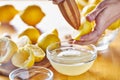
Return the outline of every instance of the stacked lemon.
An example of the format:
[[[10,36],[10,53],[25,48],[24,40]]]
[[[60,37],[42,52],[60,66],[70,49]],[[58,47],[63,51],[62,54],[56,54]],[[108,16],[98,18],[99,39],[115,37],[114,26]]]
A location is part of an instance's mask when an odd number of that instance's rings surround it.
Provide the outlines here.
[[[11,57],[15,54],[18,48],[15,42],[10,39],[11,38],[5,37],[1,37],[0,40],[0,63],[8,63],[6,62],[10,61]]]

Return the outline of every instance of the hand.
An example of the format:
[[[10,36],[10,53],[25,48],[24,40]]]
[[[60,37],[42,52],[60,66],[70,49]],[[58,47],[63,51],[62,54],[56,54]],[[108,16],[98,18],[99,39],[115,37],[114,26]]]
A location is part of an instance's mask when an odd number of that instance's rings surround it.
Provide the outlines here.
[[[119,9],[120,5],[120,0],[105,0],[103,1],[96,7],[94,11],[89,14],[88,14],[86,18],[90,21],[95,21],[96,25],[95,26],[94,31],[93,31],[90,33],[81,37],[80,40],[81,41],[77,41],[74,43],[85,44],[89,44],[96,43],[102,34],[105,30],[110,25],[118,19],[120,18],[120,7]]]

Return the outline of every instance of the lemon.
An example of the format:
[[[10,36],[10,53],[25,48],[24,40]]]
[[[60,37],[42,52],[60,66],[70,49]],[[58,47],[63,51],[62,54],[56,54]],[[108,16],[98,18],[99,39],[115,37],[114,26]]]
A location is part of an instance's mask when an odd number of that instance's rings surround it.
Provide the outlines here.
[[[37,43],[39,47],[41,47],[45,52],[46,50],[46,49],[48,46],[49,45],[52,43],[56,42],[60,42],[60,41],[59,37],[52,33],[45,33],[41,34],[41,35],[38,39]]]
[[[18,9],[17,11],[13,5],[2,5],[4,6],[0,6],[0,22],[10,22],[18,12]]]
[[[35,57],[34,56],[33,51],[28,48],[24,47],[19,48],[18,50],[13,56],[11,60],[13,65],[17,67],[25,68],[29,68],[33,66],[35,61]]]
[[[86,6],[82,9],[81,14],[83,16],[85,16],[93,10],[96,6],[95,4],[90,4]]]
[[[20,16],[23,21],[27,24],[31,26],[35,26],[37,24],[42,20],[45,15],[45,14],[39,6],[35,5],[31,5],[29,6],[28,6]]]
[[[44,59],[45,55],[45,53],[41,48],[36,45],[30,44],[26,44],[28,45],[24,46],[32,50],[34,54],[35,58],[35,62],[39,62]]]
[[[79,34],[78,34],[73,38],[76,40],[80,40],[80,37],[91,32],[92,31],[94,26],[94,22],[90,22],[88,21],[83,17],[81,21],[81,27],[80,25],[78,32],[79,30]]]
[[[33,44],[37,42],[37,40],[41,33],[39,30],[34,27],[29,27],[27,28],[21,32],[18,36],[20,37],[25,35],[29,37],[29,38],[32,42]]]
[[[18,38],[17,42],[16,42],[18,47],[23,47],[28,44],[31,44],[32,43],[28,36],[22,36]]]
[[[79,9],[80,10],[84,9],[82,8],[85,7],[87,4],[88,6],[88,0],[75,0],[77,5]]]
[[[0,63],[5,63],[9,61],[10,61],[11,57],[16,53],[18,48],[17,47],[16,43],[7,37],[1,37],[0,40]]]
[[[89,0],[88,3],[91,4],[96,4],[96,5],[100,3],[102,0]]]
[[[120,19],[111,24],[108,28],[110,30],[114,30],[120,27]]]
[[[54,28],[49,32],[55,34],[57,36],[59,36],[58,31],[56,28]]]

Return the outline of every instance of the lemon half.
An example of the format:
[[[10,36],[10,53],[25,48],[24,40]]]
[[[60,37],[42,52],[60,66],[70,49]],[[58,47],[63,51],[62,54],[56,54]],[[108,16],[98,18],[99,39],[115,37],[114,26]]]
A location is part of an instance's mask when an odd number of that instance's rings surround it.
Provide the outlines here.
[[[34,64],[35,58],[33,53],[32,50],[28,49],[30,48],[23,47],[21,48],[19,48],[17,52],[17,53],[14,54],[11,61],[12,61],[12,64],[17,67],[25,68],[29,68],[33,66]]]
[[[21,32],[18,36],[19,37],[24,36],[28,36],[29,38],[32,42],[34,45],[36,43],[41,33],[39,30],[31,26],[27,28]]]
[[[22,36],[18,38],[17,42],[16,42],[18,47],[23,47],[28,44],[31,44],[32,43],[28,36]]]
[[[0,37],[0,63],[5,63],[9,61],[10,61],[11,57],[16,53],[18,48],[17,47],[16,43],[14,42],[10,39],[6,37],[2,37],[1,39]]]
[[[39,62],[44,59],[45,55],[45,53],[41,48],[36,45],[30,44],[28,44],[24,47],[26,47],[33,51],[33,53],[35,57],[35,62]]]
[[[81,26],[80,26],[78,31],[80,32],[73,38],[76,40],[80,40],[80,37],[89,33],[94,29],[94,25],[95,23],[94,22],[90,22],[83,17],[81,21]]]
[[[37,43],[39,47],[41,47],[45,52],[46,50],[46,49],[48,46],[49,45],[52,43],[56,42],[60,42],[60,41],[59,37],[52,33],[45,33],[41,34],[41,35],[38,39]]]

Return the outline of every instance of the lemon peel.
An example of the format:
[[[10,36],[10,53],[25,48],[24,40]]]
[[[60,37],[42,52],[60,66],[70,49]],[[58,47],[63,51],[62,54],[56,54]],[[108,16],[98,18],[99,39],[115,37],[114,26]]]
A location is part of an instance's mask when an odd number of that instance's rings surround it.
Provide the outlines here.
[[[75,0],[77,4],[79,10],[82,10],[87,4],[88,6],[88,0]]]
[[[102,1],[104,0],[89,0],[88,3],[89,4],[93,4],[97,5],[98,4]]]
[[[81,14],[83,16],[85,16],[93,10],[96,6],[95,4],[90,4],[86,6],[82,9]]]
[[[52,33],[42,33],[44,34],[40,34],[42,35],[38,38],[37,45],[45,51],[46,51],[46,49],[48,46],[49,45],[52,43],[56,42],[60,42],[60,41],[59,37]]]
[[[25,35],[29,37],[29,38],[32,42],[34,45],[36,43],[41,33],[39,30],[31,26],[29,26],[29,27],[22,31],[18,36],[18,37],[25,36]]]
[[[28,44],[32,44],[31,39],[30,41],[29,37],[24,35],[24,36],[19,37],[16,43],[18,47],[23,47]]]
[[[91,32],[93,30],[94,26],[94,22],[90,22],[83,17],[81,21],[81,26],[80,26],[78,31],[80,32],[73,38],[76,40],[80,40],[80,37]]]
[[[35,62],[39,62],[43,60],[45,57],[45,53],[41,48],[36,45],[30,44],[26,44],[28,45],[24,46],[32,50],[35,57]]]
[[[56,35],[57,36],[59,36],[58,31],[56,28],[53,29],[49,32],[52,33]]]
[[[17,67],[25,68],[29,68],[33,66],[35,61],[35,58],[33,53],[30,49],[25,47],[20,47],[22,48],[19,48],[17,52],[14,54],[11,60],[13,65]]]
[[[0,63],[5,63],[9,61],[10,61],[11,57],[16,53],[18,48],[15,42],[10,39],[6,37],[1,37],[0,40]]]

